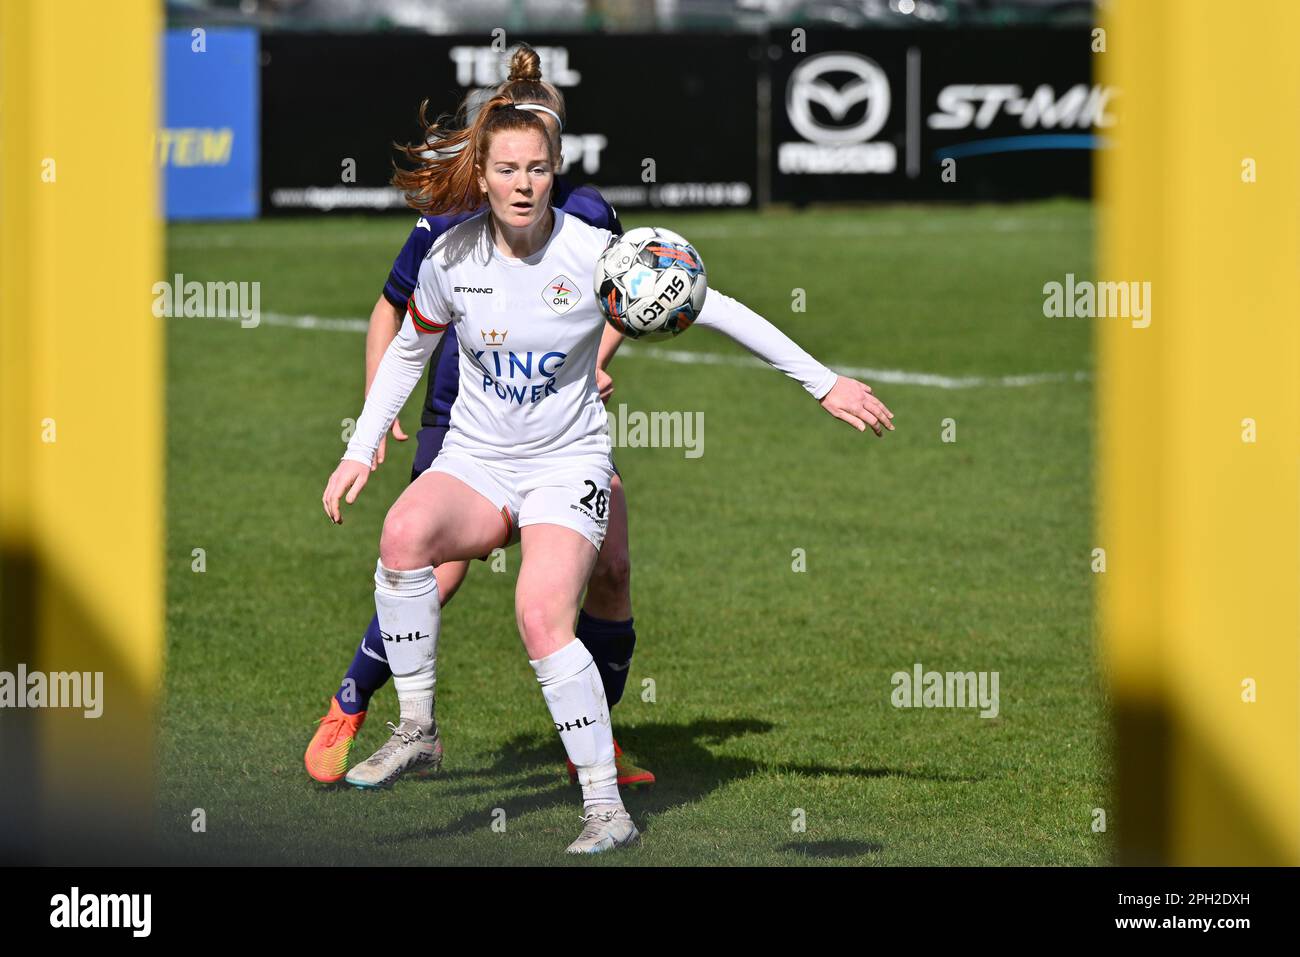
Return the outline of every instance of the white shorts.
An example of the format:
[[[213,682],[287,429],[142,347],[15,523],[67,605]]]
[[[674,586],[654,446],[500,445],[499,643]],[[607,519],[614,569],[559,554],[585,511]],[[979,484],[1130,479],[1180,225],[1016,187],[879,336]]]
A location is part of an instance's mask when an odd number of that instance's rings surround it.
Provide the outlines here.
[[[448,474],[462,481],[492,503],[502,514],[506,524],[506,546],[518,542],[520,528],[535,524],[553,524],[575,530],[600,550],[607,530],[613,465],[608,455],[587,455],[535,465],[519,460],[503,463],[483,461],[462,450],[442,450],[427,471]]]

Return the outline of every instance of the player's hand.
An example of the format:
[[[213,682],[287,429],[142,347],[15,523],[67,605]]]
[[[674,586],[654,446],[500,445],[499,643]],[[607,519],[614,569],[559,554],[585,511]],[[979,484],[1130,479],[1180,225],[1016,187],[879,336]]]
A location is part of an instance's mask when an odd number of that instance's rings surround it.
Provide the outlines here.
[[[371,470],[377,469],[378,465],[383,463],[385,459],[387,433],[383,436],[379,444],[375,461],[372,465]],[[391,428],[392,435],[396,441],[407,441],[408,435],[402,430],[399,419],[394,419]]]
[[[613,394],[614,388],[612,377],[603,369],[597,367],[596,374],[596,385],[597,383],[600,398],[603,403],[607,403],[609,399]]]
[[[346,493],[346,503],[353,504],[361,490],[365,485],[373,468],[349,459],[343,459],[330,477],[322,499],[325,512],[335,524],[342,524],[340,500]]]
[[[873,395],[871,387],[854,379],[844,376],[839,376],[831,390],[820,400],[820,404],[833,416],[848,423],[862,433],[869,426],[878,437],[883,435],[883,429],[894,430],[893,413],[878,399]]]

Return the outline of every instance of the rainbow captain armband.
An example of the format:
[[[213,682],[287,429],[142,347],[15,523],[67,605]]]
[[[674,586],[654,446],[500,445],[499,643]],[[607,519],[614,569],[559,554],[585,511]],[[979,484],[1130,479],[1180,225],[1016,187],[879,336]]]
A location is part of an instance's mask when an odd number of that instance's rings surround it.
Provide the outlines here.
[[[408,312],[417,330],[422,333],[442,333],[450,323],[439,323],[423,316],[417,308],[413,294],[408,301]]]

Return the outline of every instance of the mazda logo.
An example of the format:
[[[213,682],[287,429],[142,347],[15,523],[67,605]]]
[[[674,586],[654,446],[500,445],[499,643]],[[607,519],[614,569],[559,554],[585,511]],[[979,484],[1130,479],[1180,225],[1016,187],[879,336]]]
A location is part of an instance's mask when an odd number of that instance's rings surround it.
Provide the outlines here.
[[[884,125],[890,112],[890,89],[887,76],[878,64],[863,55],[849,53],[827,53],[810,57],[794,70],[787,85],[787,114],[792,125],[801,136],[815,144],[855,143],[871,140]],[[847,125],[843,122],[857,104],[865,103],[864,115],[858,120]],[[832,122],[824,122],[814,117],[811,106],[819,103]],[[825,78],[831,74],[846,74],[851,78],[836,85]]]

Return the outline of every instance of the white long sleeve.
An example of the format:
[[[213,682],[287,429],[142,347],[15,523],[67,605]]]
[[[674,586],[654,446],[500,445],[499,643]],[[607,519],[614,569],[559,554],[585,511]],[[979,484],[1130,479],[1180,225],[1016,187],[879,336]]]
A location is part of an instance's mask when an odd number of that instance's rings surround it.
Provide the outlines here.
[[[799,346],[774,325],[737,300],[710,288],[695,326],[710,328],[727,336],[767,363],[801,384],[815,398],[820,400],[832,389],[838,376]]]
[[[372,464],[379,444],[421,377],[425,367],[443,333],[422,333],[416,328],[409,309],[398,333],[389,345],[377,369],[360,416],[344,457],[368,466]]]
[[[447,234],[442,235],[421,264],[415,287],[398,333],[385,352],[371,384],[362,412],[343,458],[371,466],[380,442],[418,382],[444,331],[453,319],[444,271],[435,263],[434,252],[444,246]]]

